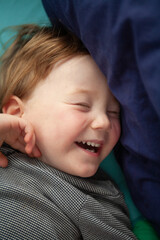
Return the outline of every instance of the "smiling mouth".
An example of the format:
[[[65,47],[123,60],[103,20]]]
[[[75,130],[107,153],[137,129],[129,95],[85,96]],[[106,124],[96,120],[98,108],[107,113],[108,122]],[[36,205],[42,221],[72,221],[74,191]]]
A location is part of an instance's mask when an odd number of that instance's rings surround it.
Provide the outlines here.
[[[87,151],[94,153],[98,153],[100,151],[101,145],[102,144],[91,142],[84,142],[80,141],[82,142],[75,142],[79,147],[86,150]]]

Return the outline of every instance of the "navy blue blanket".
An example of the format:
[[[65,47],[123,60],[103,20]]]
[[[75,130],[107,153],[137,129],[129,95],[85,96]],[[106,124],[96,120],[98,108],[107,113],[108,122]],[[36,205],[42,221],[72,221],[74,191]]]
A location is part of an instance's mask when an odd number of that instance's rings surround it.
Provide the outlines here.
[[[121,104],[122,134],[120,141],[121,145],[119,149],[117,157],[123,168],[133,199],[143,215],[149,219],[160,234],[160,135],[160,0],[96,0],[43,0],[44,7],[52,23],[62,22],[67,27],[80,37],[103,72],[106,76],[111,90]]]

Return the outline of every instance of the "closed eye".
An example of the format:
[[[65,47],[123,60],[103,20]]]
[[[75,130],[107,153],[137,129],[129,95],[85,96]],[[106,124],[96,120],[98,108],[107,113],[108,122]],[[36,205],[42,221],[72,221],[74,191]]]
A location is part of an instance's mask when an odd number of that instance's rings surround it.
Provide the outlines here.
[[[116,118],[120,118],[120,112],[118,111],[107,111],[107,115],[110,117]]]
[[[89,104],[85,103],[76,103],[76,105],[88,108],[90,108]]]
[[[84,102],[80,103],[82,102],[78,103],[75,103],[74,106],[78,107],[79,110],[86,112],[90,110],[90,105],[86,103],[82,103]]]

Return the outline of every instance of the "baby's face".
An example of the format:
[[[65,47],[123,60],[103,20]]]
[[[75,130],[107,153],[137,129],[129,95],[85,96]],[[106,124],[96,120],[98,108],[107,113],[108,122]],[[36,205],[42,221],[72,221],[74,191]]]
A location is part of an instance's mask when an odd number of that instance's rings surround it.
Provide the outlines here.
[[[97,170],[102,161],[110,152],[118,141],[120,134],[119,109],[119,105],[118,103],[109,90],[106,79],[93,60],[88,54],[84,56],[77,56],[55,66],[49,76],[36,87],[31,96],[30,99],[25,102],[25,112],[23,117],[28,119],[32,124],[35,130],[37,140],[37,144],[42,154],[41,160],[50,165],[60,170],[76,176],[87,177],[92,176]]]

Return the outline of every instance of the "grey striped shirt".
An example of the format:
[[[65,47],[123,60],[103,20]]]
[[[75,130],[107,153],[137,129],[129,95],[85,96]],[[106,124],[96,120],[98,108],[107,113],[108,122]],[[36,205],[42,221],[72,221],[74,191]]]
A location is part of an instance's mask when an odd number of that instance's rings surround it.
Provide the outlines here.
[[[9,162],[9,166],[5,169],[0,169],[0,240],[21,240],[76,240],[80,239],[89,240],[99,240],[103,239],[112,240],[123,240],[136,239],[130,229],[131,228],[127,210],[122,195],[108,176],[99,169],[95,176],[91,178],[81,178],[69,175],[63,172],[57,170],[43,163],[36,159],[32,159],[21,153],[4,145],[0,150],[8,156]]]

